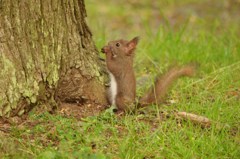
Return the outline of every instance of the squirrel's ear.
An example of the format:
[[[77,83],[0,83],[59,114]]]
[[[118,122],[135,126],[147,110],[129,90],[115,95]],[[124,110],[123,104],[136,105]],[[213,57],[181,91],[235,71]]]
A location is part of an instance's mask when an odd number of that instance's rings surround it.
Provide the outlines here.
[[[139,38],[140,37],[135,37],[127,43],[128,54],[130,54],[135,50],[137,43],[138,45]]]

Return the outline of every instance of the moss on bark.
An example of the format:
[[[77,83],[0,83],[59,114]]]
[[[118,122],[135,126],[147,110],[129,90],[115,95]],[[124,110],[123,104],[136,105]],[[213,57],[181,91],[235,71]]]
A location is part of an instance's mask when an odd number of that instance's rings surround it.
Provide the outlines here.
[[[0,77],[0,116],[21,115],[24,111],[28,110],[30,104],[35,104],[40,100],[50,100],[54,97],[62,101],[73,101],[80,100],[83,102],[95,102],[103,104],[106,103],[104,94],[105,90],[103,82],[103,67],[98,58],[98,53],[92,40],[92,35],[85,21],[86,15],[85,5],[83,0],[61,1],[57,0],[48,1],[38,0],[20,1],[10,0],[2,0],[0,3],[0,70],[1,79]]]

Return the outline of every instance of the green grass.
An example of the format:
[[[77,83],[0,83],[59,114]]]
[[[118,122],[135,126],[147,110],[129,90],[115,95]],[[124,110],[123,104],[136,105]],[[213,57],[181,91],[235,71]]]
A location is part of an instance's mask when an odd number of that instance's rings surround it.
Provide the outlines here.
[[[51,115],[47,113],[39,115],[30,114],[30,118],[33,123],[38,122],[34,125],[13,126],[10,130],[9,136],[0,139],[0,158],[232,158],[240,158],[240,152],[240,69],[240,59],[239,20],[237,16],[231,16],[236,14],[239,3],[225,4],[226,1],[213,1],[209,2],[205,0],[201,1],[189,0],[179,1],[175,0],[151,2],[146,0],[139,2],[134,0],[126,1],[115,1],[111,0],[101,1],[85,0],[88,13],[88,22],[93,32],[95,42],[99,50],[107,41],[119,38],[125,38],[129,39],[137,35],[142,38],[136,52],[135,67],[137,78],[140,79],[146,75],[152,78],[158,73],[175,63],[184,64],[197,61],[200,65],[198,75],[193,78],[187,78],[179,80],[170,92],[168,101],[174,101],[174,103],[168,103],[158,106],[151,106],[143,110],[144,114],[137,112],[133,115],[129,114],[121,118],[104,112],[98,116],[94,116],[83,119],[69,118],[56,115]],[[189,121],[180,121],[171,115],[174,110],[185,111],[207,117],[213,121],[211,128],[204,128]],[[142,94],[145,88],[139,85],[137,94]]]

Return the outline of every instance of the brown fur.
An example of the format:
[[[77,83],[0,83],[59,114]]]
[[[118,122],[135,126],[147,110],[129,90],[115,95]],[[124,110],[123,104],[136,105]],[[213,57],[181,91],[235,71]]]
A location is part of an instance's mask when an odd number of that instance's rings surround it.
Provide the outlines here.
[[[190,76],[194,75],[195,71],[195,66],[193,65],[185,65],[187,66],[179,67],[174,67],[169,70],[164,74],[162,76],[158,76],[153,87],[141,98],[139,102],[141,107],[151,104],[159,104],[163,102],[166,95],[169,89],[173,83],[175,81],[180,77],[186,76]]]
[[[136,81],[134,73],[133,66],[134,51],[140,38],[136,37],[129,41],[123,40],[118,40],[109,42],[108,45],[102,48],[102,52],[106,54],[106,62],[108,70],[112,73],[116,80],[117,85],[117,89],[116,104],[118,109],[126,111],[134,109],[134,105],[136,96]],[[174,67],[170,69],[167,73],[157,78],[154,87],[150,89],[150,91],[140,99],[140,107],[155,103],[159,104],[159,103],[163,102],[164,98],[167,93],[169,88],[175,80],[176,80],[180,77],[185,76],[191,76],[195,73],[195,69],[192,65],[188,65],[183,67]]]

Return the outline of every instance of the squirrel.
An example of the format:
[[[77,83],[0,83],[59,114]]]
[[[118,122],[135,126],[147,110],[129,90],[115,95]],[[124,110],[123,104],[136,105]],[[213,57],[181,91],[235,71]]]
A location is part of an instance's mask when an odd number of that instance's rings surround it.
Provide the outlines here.
[[[196,67],[190,64],[180,67],[173,67],[169,69],[166,73],[161,76],[157,76],[154,86],[144,95],[139,99],[136,105],[136,80],[133,67],[134,52],[139,41],[139,37],[136,37],[129,41],[121,39],[110,42],[100,50],[106,55],[106,63],[110,78],[110,87],[108,97],[108,99],[111,105],[116,107],[117,111],[131,111],[136,108],[134,106],[140,107],[144,107],[148,105],[155,104],[159,104],[163,102],[166,95],[173,82],[177,80],[179,77],[188,76],[193,76],[195,72]]]

